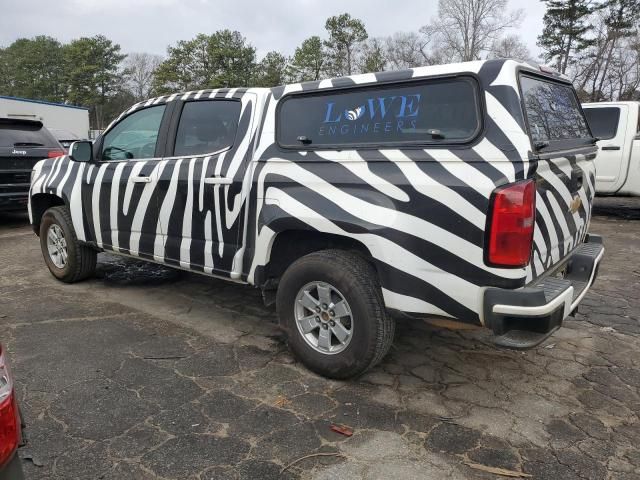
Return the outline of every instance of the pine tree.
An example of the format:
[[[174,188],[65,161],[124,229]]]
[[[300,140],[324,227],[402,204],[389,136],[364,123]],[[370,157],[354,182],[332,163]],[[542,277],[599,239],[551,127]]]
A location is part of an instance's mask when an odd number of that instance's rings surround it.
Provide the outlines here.
[[[565,73],[572,54],[584,50],[592,44],[592,40],[587,38],[587,34],[592,27],[586,21],[595,8],[592,0],[542,0],[546,5],[547,9],[543,19],[544,26],[543,33],[538,38],[537,44],[545,51],[544,56],[546,61],[555,61],[559,72]]]
[[[252,82],[251,86],[262,87],[273,87],[286,83],[286,76],[288,60],[284,55],[276,51],[269,51],[257,66],[255,78]]]
[[[329,73],[333,76],[338,76],[351,75],[354,71],[356,56],[360,43],[369,38],[363,22],[356,18],[351,17],[348,13],[339,15],[328,18],[325,25],[329,38],[324,42],[330,60],[329,65]]]
[[[63,47],[64,68],[64,79],[66,86],[66,100],[73,104],[90,106],[94,126],[99,129],[104,128],[107,123],[105,108],[111,98],[121,90],[122,79],[120,65],[125,56],[120,53],[121,47],[102,35],[97,35],[93,37],[83,37],[72,41]]]
[[[301,45],[297,47],[288,67],[287,73],[291,81],[296,82],[315,81],[320,79],[325,67],[325,54],[322,41],[319,36],[313,36],[303,41]]]

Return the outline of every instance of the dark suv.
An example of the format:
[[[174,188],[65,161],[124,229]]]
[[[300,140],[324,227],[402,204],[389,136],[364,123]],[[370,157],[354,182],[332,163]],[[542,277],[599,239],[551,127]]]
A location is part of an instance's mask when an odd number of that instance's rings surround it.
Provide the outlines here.
[[[64,155],[64,151],[60,144],[40,121],[8,118],[0,118],[0,211],[15,211],[22,210],[26,211],[27,205],[31,171],[36,162],[42,159]]]

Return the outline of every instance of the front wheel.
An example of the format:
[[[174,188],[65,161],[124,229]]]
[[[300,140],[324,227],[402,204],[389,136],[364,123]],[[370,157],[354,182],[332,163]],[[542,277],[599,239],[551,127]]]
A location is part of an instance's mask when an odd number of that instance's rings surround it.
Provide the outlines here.
[[[340,250],[324,250],[301,257],[287,269],[280,282],[277,294],[277,308],[281,323],[287,331],[290,347],[295,355],[312,371],[331,378],[342,379],[358,376],[379,362],[387,353],[393,341],[395,322],[386,312],[374,268],[357,254]]]
[[[58,279],[67,283],[73,283],[87,278],[95,272],[97,254],[95,250],[78,242],[69,211],[65,205],[49,208],[44,214],[40,224],[40,239],[41,249],[46,263],[51,273]]]

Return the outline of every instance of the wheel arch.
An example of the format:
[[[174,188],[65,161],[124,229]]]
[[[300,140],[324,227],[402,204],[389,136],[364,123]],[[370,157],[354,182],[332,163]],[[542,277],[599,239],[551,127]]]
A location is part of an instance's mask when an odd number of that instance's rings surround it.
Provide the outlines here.
[[[282,275],[290,265],[300,258],[314,252],[327,249],[337,249],[349,251],[356,253],[370,263],[377,272],[377,268],[369,248],[362,242],[351,237],[323,232],[309,229],[288,229],[275,234],[268,249],[267,261],[263,267],[256,271],[255,284],[266,290],[275,289]]]
[[[47,210],[52,207],[66,205],[65,201],[60,197],[51,193],[36,193],[30,197],[31,219],[32,227],[37,236],[39,235],[40,225],[42,217]]]

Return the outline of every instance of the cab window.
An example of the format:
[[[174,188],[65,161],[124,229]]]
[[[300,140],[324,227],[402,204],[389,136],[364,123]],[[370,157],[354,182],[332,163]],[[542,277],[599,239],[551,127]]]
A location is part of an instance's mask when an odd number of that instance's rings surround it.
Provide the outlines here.
[[[615,138],[619,122],[620,114],[620,108],[616,107],[603,107],[601,108],[588,108],[584,109],[584,112],[591,130],[594,136],[601,140],[606,140]]]
[[[179,121],[173,156],[185,156],[209,154],[230,148],[233,144],[238,126],[241,108],[241,102],[232,100],[205,100],[201,101],[194,101],[185,103]]]
[[[130,160],[135,159],[154,158],[158,136],[165,108],[165,105],[159,105],[134,112],[125,118],[106,134],[104,138],[101,159],[105,161]]]

